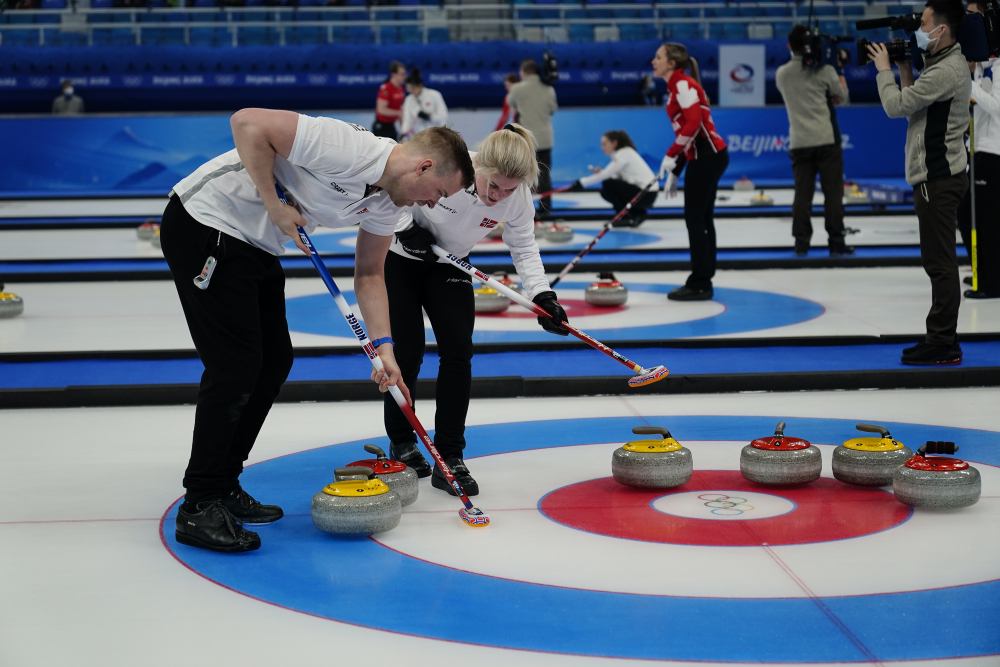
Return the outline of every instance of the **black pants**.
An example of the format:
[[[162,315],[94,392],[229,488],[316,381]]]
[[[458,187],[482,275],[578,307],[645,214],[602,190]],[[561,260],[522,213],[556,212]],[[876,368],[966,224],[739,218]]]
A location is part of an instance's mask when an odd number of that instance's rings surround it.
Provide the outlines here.
[[[602,182],[601,196],[613,206],[616,213],[624,209],[629,202],[640,192],[641,188],[633,184],[617,178],[609,178]],[[632,208],[632,213],[645,213],[654,203],[658,193],[654,188],[645,194]]]
[[[193,283],[220,237],[219,232],[199,223],[187,213],[176,196],[172,196],[161,221],[161,246],[175,283],[194,344],[205,367],[198,395],[191,456],[183,481],[188,502],[195,503],[221,496],[238,485],[239,477],[265,419],[292,366],[293,353],[285,316],[284,274],[277,257],[222,233],[217,267],[206,290],[199,290]]]
[[[403,379],[413,396],[424,356],[425,336],[422,308],[426,311],[436,338],[440,360],[436,388],[435,444],[442,456],[461,456],[465,446],[465,424],[471,392],[471,361],[473,354],[472,335],[475,322],[474,294],[470,277],[452,265],[414,260],[389,252],[385,264],[385,274],[395,358],[401,370]],[[384,401],[384,420],[388,438],[394,442],[417,441],[413,430],[390,395],[386,393]]]
[[[842,146],[835,144],[790,150],[795,186],[794,194],[792,232],[797,246],[808,247],[813,233],[811,219],[816,177],[819,173],[821,189],[824,195],[824,218],[830,246],[839,246],[844,244],[844,209],[843,205],[844,191],[844,171]]]
[[[968,189],[968,179],[964,172],[946,179],[919,184],[914,187],[915,212],[918,218],[922,264],[931,281],[932,305],[926,319],[926,343],[934,345],[952,345],[956,339],[957,320],[961,298],[961,287],[958,270],[955,239],[957,214],[959,206]]]
[[[552,190],[551,179],[551,149],[545,149],[536,151],[536,159],[538,163],[539,175],[537,190],[540,194]],[[539,214],[548,215],[551,211],[551,197],[544,197],[539,202]]]
[[[980,152],[975,155],[975,177],[977,249],[977,289],[992,295],[1000,295],[1000,155]],[[971,240],[971,187],[958,210],[958,226],[968,253],[972,257]]]
[[[684,210],[685,222],[688,230],[692,271],[685,284],[695,289],[707,289],[711,287],[716,267],[716,233],[714,225],[714,207],[719,181],[729,165],[728,150],[715,152],[710,142],[702,136],[697,141],[697,159],[687,162],[684,190],[685,199]]]
[[[376,119],[371,132],[376,136],[389,138],[393,140],[398,140],[397,130],[394,122],[385,123]]]

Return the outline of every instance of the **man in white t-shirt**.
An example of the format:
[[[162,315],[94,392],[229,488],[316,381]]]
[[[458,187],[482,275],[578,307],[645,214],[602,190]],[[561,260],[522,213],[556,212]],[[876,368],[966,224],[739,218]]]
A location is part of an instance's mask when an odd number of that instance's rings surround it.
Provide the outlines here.
[[[354,289],[368,333],[383,360],[385,371],[371,374],[383,392],[396,383],[408,395],[393,354],[383,266],[397,223],[410,216],[405,207],[416,205],[432,206],[441,198],[455,194],[473,182],[474,173],[466,145],[458,134],[446,128],[431,128],[404,145],[374,135],[365,128],[329,118],[315,118],[286,111],[244,109],[230,119],[236,148],[210,161],[174,186],[161,223],[161,243],[198,353],[205,366],[197,404],[191,456],[184,478],[185,500],[178,510],[175,536],[180,543],[215,551],[238,552],[260,548],[259,535],[244,529],[240,523],[269,523],[284,516],[278,506],[260,504],[241,488],[238,478],[267,414],[291,368],[293,353],[285,317],[284,274],[278,259],[289,239],[306,252],[295,226],[311,231],[318,225],[337,227],[360,225],[356,251]],[[281,203],[274,185],[279,184],[292,206]]]

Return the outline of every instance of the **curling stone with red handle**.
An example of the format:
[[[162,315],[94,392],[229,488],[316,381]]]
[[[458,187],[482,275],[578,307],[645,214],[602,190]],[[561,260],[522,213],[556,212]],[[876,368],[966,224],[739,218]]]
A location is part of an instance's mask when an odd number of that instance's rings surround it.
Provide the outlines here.
[[[693,459],[691,451],[677,442],[665,428],[652,426],[633,427],[632,433],[662,435],[662,440],[643,440],[630,442],[614,451],[612,462],[612,471],[615,481],[624,485],[642,487],[668,488],[681,485],[689,481],[693,472]]]
[[[311,515],[314,524],[320,531],[336,534],[353,534],[368,535],[389,530],[398,526],[401,516],[401,504],[399,495],[376,477],[372,469],[365,466],[338,468],[334,474],[345,481],[334,481],[312,497]],[[365,479],[356,479],[359,475]]]
[[[840,481],[851,484],[867,486],[884,486],[892,483],[894,470],[913,456],[912,450],[894,439],[886,428],[878,425],[861,423],[856,425],[857,429],[864,432],[879,433],[881,437],[867,437],[848,440],[834,450],[832,461],[833,475]]]
[[[927,454],[953,454],[960,448],[952,442],[929,441],[918,449],[917,454],[895,469],[893,476],[893,491],[897,500],[904,504],[916,507],[943,508],[956,508],[970,506],[979,500],[981,493],[981,477],[979,471],[963,460],[938,456],[927,456]]]
[[[154,218],[149,218],[136,229],[137,237],[140,240],[149,241],[153,238],[155,231],[160,228],[160,224],[156,222]]]
[[[822,468],[822,457],[819,449],[802,439],[784,436],[785,422],[779,422],[773,436],[756,439],[742,449],[740,460],[740,470],[745,479],[761,484],[778,485],[801,484],[811,482],[819,478]]]
[[[417,500],[419,490],[417,473],[404,463],[388,459],[382,449],[367,443],[363,448],[368,452],[375,455],[376,459],[361,460],[350,463],[348,467],[364,466],[373,470],[377,478],[383,482],[399,495],[402,506],[408,506]]]
[[[744,176],[734,182],[733,190],[739,192],[752,191],[756,188],[754,184],[748,177]]]
[[[611,272],[603,272],[598,275],[599,281],[592,284],[585,289],[585,299],[588,304],[599,306],[617,306],[625,304],[628,298],[628,288],[619,282]]]
[[[573,238],[574,232],[571,226],[560,224],[563,220],[557,220],[546,232],[545,239],[551,243],[569,243]]]
[[[23,313],[24,307],[23,299],[16,294],[3,292],[4,284],[0,281],[0,318],[13,318]]]

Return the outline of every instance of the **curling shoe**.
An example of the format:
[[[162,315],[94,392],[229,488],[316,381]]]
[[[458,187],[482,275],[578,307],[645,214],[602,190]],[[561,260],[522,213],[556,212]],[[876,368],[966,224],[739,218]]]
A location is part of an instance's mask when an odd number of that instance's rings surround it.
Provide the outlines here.
[[[233,517],[220,498],[197,503],[193,512],[186,511],[183,506],[179,507],[175,525],[175,538],[182,544],[212,551],[227,553],[236,553],[256,550],[260,548],[261,542],[257,533],[245,530],[237,519]]]
[[[283,512],[281,508],[275,505],[264,505],[257,501],[238,485],[238,486],[223,497],[223,503],[232,515],[241,523],[256,524],[265,524],[273,522],[283,517]]]
[[[698,301],[711,300],[714,295],[714,291],[711,286],[706,289],[699,289],[686,285],[679,288],[675,289],[668,293],[667,298],[671,300],[680,301]]]
[[[471,474],[461,457],[453,456],[445,458],[445,462],[451,471],[453,475],[462,487],[466,495],[470,497],[478,495],[479,489],[478,484]],[[450,495],[457,496],[456,492],[450,485],[438,466],[434,465],[431,481],[432,486],[439,489],[447,491]]]
[[[404,442],[400,443],[390,443],[390,451],[389,458],[403,463],[416,472],[418,478],[425,478],[431,475],[431,467],[420,451],[415,442]]]
[[[830,257],[840,257],[853,256],[856,252],[854,247],[845,245],[843,242],[839,244],[834,244],[829,246],[829,253]]]
[[[924,366],[943,365],[957,365],[962,363],[962,350],[957,342],[951,345],[937,345],[927,344],[919,345],[909,354],[904,354],[901,359],[903,364]]]

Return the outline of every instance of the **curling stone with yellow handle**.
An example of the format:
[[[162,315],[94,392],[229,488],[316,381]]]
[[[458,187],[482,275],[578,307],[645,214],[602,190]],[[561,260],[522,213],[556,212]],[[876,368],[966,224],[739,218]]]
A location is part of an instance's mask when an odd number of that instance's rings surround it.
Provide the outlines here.
[[[154,231],[150,240],[154,248],[161,248],[161,232],[158,226]]]
[[[893,474],[893,491],[897,501],[910,506],[948,509],[970,506],[979,500],[981,493],[981,477],[979,471],[963,460],[938,456],[927,456],[927,454],[954,454],[959,448],[954,442],[928,441],[918,449],[917,453],[903,465],[896,468]]]
[[[399,495],[376,477],[372,469],[364,466],[339,468],[335,472],[336,477],[345,481],[334,481],[312,497],[311,515],[314,525],[321,531],[334,534],[346,534],[369,535],[390,530],[399,524],[401,516],[401,503]]]
[[[407,506],[415,502],[418,496],[418,474],[402,462],[389,459],[381,448],[367,443],[363,448],[368,452],[375,455],[376,459],[361,460],[350,463],[347,467],[356,467],[361,466],[372,469],[377,479],[381,480],[393,491],[400,495],[401,506]]]
[[[665,428],[652,426],[633,427],[632,433],[639,434],[661,435],[663,439],[632,441],[614,451],[612,462],[612,471],[615,481],[628,486],[663,488],[676,487],[689,481],[693,471],[693,459],[691,451],[677,442]]]
[[[488,286],[484,285],[474,290],[474,308],[476,313],[496,313],[505,312],[511,303],[509,299],[496,290]]]
[[[832,462],[833,473],[836,479],[846,483],[865,486],[884,486],[892,483],[894,470],[913,456],[912,450],[894,439],[886,428],[878,425],[861,423],[856,425],[857,430],[865,432],[879,433],[881,437],[865,437],[848,440],[834,450]]]
[[[585,289],[585,301],[589,304],[597,306],[617,306],[625,304],[628,298],[628,288],[617,280],[612,272],[603,272],[598,275],[599,281],[592,284]]]
[[[4,286],[0,281],[0,318],[13,318],[23,313],[24,307],[23,299],[17,295],[12,293],[3,292]]]
[[[774,203],[773,198],[767,195],[762,189],[757,196],[751,198],[750,203],[751,206],[772,206]]]
[[[822,468],[822,457],[819,449],[802,439],[784,436],[785,422],[779,422],[773,436],[756,439],[742,449],[740,461],[740,469],[744,479],[761,484],[776,485],[802,484],[812,482],[819,478]]]

